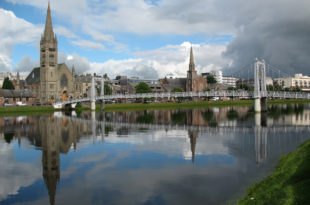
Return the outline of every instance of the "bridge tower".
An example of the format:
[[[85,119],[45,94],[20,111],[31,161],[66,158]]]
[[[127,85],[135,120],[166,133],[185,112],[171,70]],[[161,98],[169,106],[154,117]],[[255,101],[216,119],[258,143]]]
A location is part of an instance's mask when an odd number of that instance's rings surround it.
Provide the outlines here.
[[[92,75],[91,90],[91,100],[90,98],[91,106],[91,110],[94,111],[95,111],[96,107],[95,100],[96,93],[95,88],[95,80],[94,75]]]
[[[103,97],[104,95],[104,85],[105,81],[104,83],[104,77],[102,77],[101,80],[101,89],[100,96]],[[105,107],[104,100],[102,97],[101,108],[101,110],[104,110]]]
[[[261,60],[261,61],[256,58],[254,65],[254,106],[255,112],[267,111],[267,98],[266,79],[266,64],[264,60]]]
[[[96,99],[96,92],[95,83],[98,79],[98,78],[97,76],[95,80],[95,76],[93,74],[92,78],[91,87],[91,96],[90,100],[91,104],[91,110],[94,111],[95,111],[96,107],[96,103],[95,105]],[[102,97],[102,102],[101,109],[104,110],[104,98],[103,100],[104,92],[104,79],[102,76],[101,81],[101,88],[100,97]]]

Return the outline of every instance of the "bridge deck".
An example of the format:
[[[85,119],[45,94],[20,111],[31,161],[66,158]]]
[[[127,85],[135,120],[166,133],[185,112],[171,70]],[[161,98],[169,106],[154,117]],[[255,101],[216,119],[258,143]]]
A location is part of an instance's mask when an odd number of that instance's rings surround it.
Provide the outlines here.
[[[97,96],[93,98],[87,98],[75,99],[67,101],[60,102],[61,105],[71,104],[81,102],[89,102],[93,100],[101,100],[126,99],[130,99],[153,98],[167,98],[190,97],[228,97],[251,98],[256,98],[265,97],[269,98],[292,99],[310,99],[310,93],[300,92],[293,92],[271,91],[266,91],[257,93],[252,91],[208,91],[204,92],[176,92],[172,93],[168,92],[158,93],[149,93],[127,94],[121,94],[113,95]]]

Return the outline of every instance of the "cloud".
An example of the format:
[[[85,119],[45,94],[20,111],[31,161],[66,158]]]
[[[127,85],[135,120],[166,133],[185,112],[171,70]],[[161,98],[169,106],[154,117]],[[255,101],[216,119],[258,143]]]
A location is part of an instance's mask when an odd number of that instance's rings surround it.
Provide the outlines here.
[[[69,30],[77,30],[82,32],[92,39],[76,38],[71,43],[89,49],[103,50],[108,45],[120,52],[127,51],[128,47],[118,42],[119,35],[134,34],[136,38],[142,35],[167,36],[179,35],[192,37],[197,34],[207,39],[215,39],[222,35],[231,37],[232,41],[228,44],[217,43],[213,44],[199,43],[200,47],[195,48],[196,68],[200,72],[224,68],[229,71],[233,71],[253,62],[256,57],[263,58],[286,73],[300,72],[306,74],[310,74],[310,63],[308,59],[310,52],[310,29],[310,2],[306,0],[293,1],[289,0],[254,0],[250,1],[238,0],[233,1],[221,0],[203,0],[199,1],[183,0],[150,1],[136,0],[128,1],[118,0],[94,1],[81,0],[78,5],[74,0],[54,0],[51,5],[53,13],[56,19],[61,19],[72,27],[67,30],[61,28],[59,32],[68,37],[73,38],[70,34]],[[157,71],[160,78],[168,73],[178,76],[183,76],[187,66],[186,53],[175,54],[183,51],[179,49],[177,45],[168,45],[154,50],[137,52],[133,58],[121,60],[127,67],[136,56],[139,60],[139,68],[151,67]],[[46,10],[46,0],[6,0],[9,2],[34,6]],[[0,51],[0,65],[7,68],[11,61],[10,55],[13,46],[8,46],[11,50],[4,46],[5,55]],[[105,63],[97,62],[92,64],[92,70],[109,70],[113,64],[121,66],[120,62],[113,60]],[[120,75],[126,68],[118,67]],[[10,26],[6,24],[5,31]],[[218,54],[222,52],[222,57]]]
[[[87,40],[77,40],[75,41],[71,41],[73,45],[75,45],[88,49],[105,50],[103,49],[105,48],[103,44]]]
[[[15,16],[13,12],[5,10],[0,7],[0,31],[1,29],[0,36],[0,65],[1,71],[11,71],[11,65],[12,61],[11,59],[14,45],[19,44],[28,44],[32,43],[40,38],[41,29],[40,26],[36,26],[26,21]]]
[[[90,62],[87,58],[79,56],[77,53],[70,55],[59,53],[59,63],[65,62],[70,69],[74,65],[77,73],[93,73],[102,74],[107,73],[109,77],[115,78],[118,75],[126,75],[130,77],[134,76],[143,79],[157,79],[166,76],[185,77],[188,69],[190,49],[191,44],[189,42],[185,42],[179,45],[168,45],[162,48],[135,53],[135,58],[130,58],[122,60],[114,60],[112,59],[105,62]],[[193,45],[195,62],[198,73],[221,69],[230,63],[230,61],[222,57],[221,53],[225,51],[225,45],[194,44]]]
[[[62,26],[57,25],[55,26],[54,27],[54,31],[57,35],[61,35],[66,37],[69,38],[78,38],[72,31],[67,28]]]
[[[28,73],[35,67],[39,67],[40,65],[40,64],[39,60],[32,61],[30,57],[28,56],[24,56],[20,61],[12,70],[13,72],[17,72],[17,71],[21,72]]]
[[[4,200],[10,195],[17,195],[21,187],[25,187],[29,186],[35,182],[36,180],[40,179],[42,175],[41,165],[37,161],[34,163],[30,163],[20,162],[16,161],[15,157],[14,148],[12,144],[8,145],[3,141],[1,141],[0,146],[0,158],[1,156],[0,167],[0,201]]]
[[[233,60],[233,65],[227,69],[235,69],[240,68],[254,61],[256,57],[264,59],[272,65],[277,67],[283,71],[290,74],[299,73],[310,74],[310,60],[309,62],[310,48],[308,45],[310,44],[310,2],[306,0],[299,1],[283,0],[275,0],[273,1],[263,0],[248,2],[238,0],[236,4],[242,9],[235,11],[235,27],[238,28],[236,35],[232,42],[228,44],[227,50],[223,55]]]

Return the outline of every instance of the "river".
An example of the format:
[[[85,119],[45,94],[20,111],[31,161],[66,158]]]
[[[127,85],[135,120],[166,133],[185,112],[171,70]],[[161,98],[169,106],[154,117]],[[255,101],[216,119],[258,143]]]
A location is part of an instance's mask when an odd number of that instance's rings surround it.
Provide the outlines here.
[[[0,204],[167,204],[222,204],[233,203],[245,194],[246,188],[271,173],[281,155],[293,151],[303,142],[310,138],[310,106],[306,104],[269,106],[269,113],[255,114],[251,106],[196,109],[156,110],[93,113],[89,112],[77,113],[57,113],[46,115],[7,117],[0,117]]]

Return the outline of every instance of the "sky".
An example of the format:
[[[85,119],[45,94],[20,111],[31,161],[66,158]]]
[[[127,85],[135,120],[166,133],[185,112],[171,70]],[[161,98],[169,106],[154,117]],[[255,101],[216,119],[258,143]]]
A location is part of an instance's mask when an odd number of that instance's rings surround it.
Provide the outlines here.
[[[202,0],[198,1],[184,0],[50,0],[53,26],[58,40],[58,63],[66,63],[69,68],[75,67],[77,74],[88,73],[107,74],[112,78],[118,75],[134,76],[146,79],[158,79],[166,76],[177,77],[185,77],[188,69],[190,47],[193,46],[196,69],[199,73],[220,70],[232,74],[244,67],[250,67],[256,57],[264,59],[270,64],[287,74],[302,73],[310,76],[310,0]],[[29,73],[33,67],[39,66],[39,43],[44,27],[48,0],[0,0],[0,72],[7,71]]]

